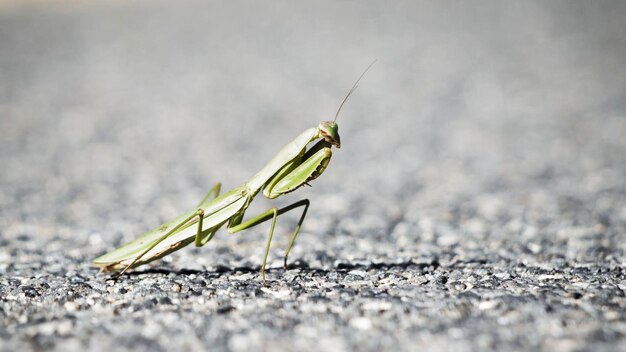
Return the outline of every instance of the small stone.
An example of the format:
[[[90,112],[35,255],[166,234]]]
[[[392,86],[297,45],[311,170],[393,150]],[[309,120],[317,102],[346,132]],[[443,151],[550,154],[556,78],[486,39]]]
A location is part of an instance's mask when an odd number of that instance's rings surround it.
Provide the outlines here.
[[[68,301],[64,303],[64,308],[69,312],[75,312],[79,310],[80,306],[80,304],[74,301]]]
[[[372,323],[371,319],[363,317],[358,317],[350,320],[350,324],[354,327],[361,330],[369,330],[371,329],[373,324]]]
[[[61,336],[65,336],[70,335],[73,330],[73,325],[71,321],[67,320],[60,322],[56,327],[56,332]]]

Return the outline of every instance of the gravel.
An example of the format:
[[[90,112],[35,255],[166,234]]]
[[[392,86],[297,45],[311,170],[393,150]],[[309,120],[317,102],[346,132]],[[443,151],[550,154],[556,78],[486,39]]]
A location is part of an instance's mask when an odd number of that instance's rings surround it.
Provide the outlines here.
[[[1,3],[0,13],[0,350],[133,351],[189,350],[462,351],[626,351],[626,70],[622,62],[626,54],[626,7],[623,2],[421,2],[209,3],[190,1],[175,3],[138,1],[100,4],[63,3]],[[290,213],[279,219],[268,265],[268,287],[262,287],[259,270],[268,228],[266,224],[231,236],[222,231],[203,248],[186,248],[118,279],[97,272],[90,261],[196,204],[215,181],[222,181],[225,190],[253,175],[278,149],[301,131],[331,116],[353,80],[376,57],[378,62],[343,109],[339,121],[342,144],[324,175],[307,187],[275,201],[256,200],[248,215],[309,197],[312,205],[290,257],[289,270],[282,269],[282,254],[299,216]]]

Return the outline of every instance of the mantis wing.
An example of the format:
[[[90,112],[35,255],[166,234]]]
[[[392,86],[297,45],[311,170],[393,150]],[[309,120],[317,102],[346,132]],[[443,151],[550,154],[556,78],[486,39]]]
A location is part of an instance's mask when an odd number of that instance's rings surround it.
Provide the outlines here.
[[[193,241],[198,232],[197,226],[191,226],[199,221],[196,217],[186,223],[177,230],[168,235],[168,229],[174,228],[192,216],[198,210],[194,209],[154,229],[114,250],[95,259],[93,265],[100,267],[102,271],[111,271],[123,269],[152,245],[159,242],[156,246],[142,256],[132,267],[138,266],[160,258],[185,246]],[[219,200],[220,207],[210,212],[205,210],[205,217],[203,221],[203,229],[215,228],[223,225],[226,221],[246,207],[249,198],[240,193],[230,193]]]

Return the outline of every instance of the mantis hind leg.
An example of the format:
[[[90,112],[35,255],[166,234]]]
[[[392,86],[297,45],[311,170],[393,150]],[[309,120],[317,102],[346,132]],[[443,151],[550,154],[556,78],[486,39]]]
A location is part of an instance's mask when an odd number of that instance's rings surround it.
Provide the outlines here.
[[[134,258],[132,262],[125,267],[118,275],[122,275],[129,269],[133,267],[138,261],[160,243],[165,240],[191,221],[196,217],[198,217],[198,228],[195,238],[195,242],[196,246],[201,246],[210,241],[220,226],[217,226],[213,228],[202,231],[202,228],[204,216],[204,210],[200,207],[213,195],[214,198],[219,195],[221,187],[221,183],[216,183],[198,205],[197,211],[182,221],[161,237],[159,238],[140,254]]]
[[[209,191],[202,199],[196,207],[197,208],[199,208],[212,196],[213,199],[219,196],[221,188],[221,182],[216,182]]]
[[[150,245],[141,253],[132,260],[118,275],[119,276],[123,275],[126,271],[132,267],[144,256],[160,243],[167,239],[169,237],[177,232],[181,228],[186,225],[196,217],[200,218],[199,219],[198,224],[198,232],[196,236],[197,237],[202,235],[202,226],[204,214],[204,209],[198,209],[198,210],[175,226],[165,234],[159,238]]]
[[[287,248],[284,260],[285,268],[288,255],[302,224],[311,201],[304,199],[280,209],[274,207],[254,217],[243,222],[241,222],[241,218],[240,216],[237,223],[230,223],[227,228],[228,232],[232,234],[251,227],[255,226],[271,219],[272,221],[261,267],[261,270],[263,285],[266,286],[265,271],[266,263],[270,248],[277,217],[289,211],[298,207],[305,206],[305,207]]]
[[[203,217],[199,217],[199,229],[195,237],[194,244],[197,248],[203,246],[211,240],[217,231],[219,227],[202,232],[202,223]],[[219,182],[214,184],[210,190],[200,202],[197,206],[198,209],[210,198],[214,199],[218,197],[220,193],[221,187],[221,183]]]

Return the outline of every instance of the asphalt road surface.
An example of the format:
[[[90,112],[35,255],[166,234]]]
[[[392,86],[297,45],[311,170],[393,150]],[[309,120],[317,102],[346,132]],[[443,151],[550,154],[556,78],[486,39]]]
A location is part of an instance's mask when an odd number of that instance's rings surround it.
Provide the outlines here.
[[[621,1],[335,2],[86,2],[1,2],[0,8],[0,351],[48,350],[81,351],[261,350],[386,351],[622,351],[626,350],[626,3]],[[225,190],[247,181],[284,145],[305,129],[332,118],[345,92],[373,59],[379,59],[343,109],[338,121],[342,142],[325,173],[310,185],[277,200],[256,199],[247,215],[308,198],[312,203],[285,272],[281,258],[299,214],[280,216],[268,262],[268,287],[262,287],[259,271],[269,227],[267,223],[232,236],[223,231],[202,249],[191,246],[118,279],[100,273],[89,264],[96,257],[193,207],[215,182],[221,181]]]

